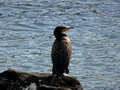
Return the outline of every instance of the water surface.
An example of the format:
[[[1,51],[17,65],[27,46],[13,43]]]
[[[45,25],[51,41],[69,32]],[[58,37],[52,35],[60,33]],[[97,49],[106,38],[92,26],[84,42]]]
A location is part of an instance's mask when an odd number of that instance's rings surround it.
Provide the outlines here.
[[[76,29],[67,32],[72,43],[73,49],[72,57],[69,68],[70,68],[70,75],[77,77],[80,82],[85,90],[120,90],[120,32],[120,1],[118,0],[75,0],[77,1],[69,0],[50,0],[52,1],[46,0],[1,0],[0,3],[0,72],[1,72],[9,68],[16,69],[28,72],[51,73],[52,64],[51,61],[51,48],[52,44],[55,39],[53,35],[53,31],[56,26],[62,25],[70,27],[72,26]]]

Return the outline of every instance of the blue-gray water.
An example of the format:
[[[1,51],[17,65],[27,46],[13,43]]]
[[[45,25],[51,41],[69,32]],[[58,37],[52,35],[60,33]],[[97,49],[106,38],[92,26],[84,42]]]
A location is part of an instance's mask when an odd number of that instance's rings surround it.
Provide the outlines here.
[[[53,35],[53,31],[56,26],[62,25],[70,27],[73,26],[75,29],[67,32],[72,43],[73,49],[72,57],[69,68],[70,68],[70,75],[77,77],[80,82],[85,90],[120,90],[120,0],[1,0],[0,3],[0,72],[8,69],[9,68],[16,69],[28,72],[51,73],[52,64],[51,61],[51,47],[53,42],[55,38]]]

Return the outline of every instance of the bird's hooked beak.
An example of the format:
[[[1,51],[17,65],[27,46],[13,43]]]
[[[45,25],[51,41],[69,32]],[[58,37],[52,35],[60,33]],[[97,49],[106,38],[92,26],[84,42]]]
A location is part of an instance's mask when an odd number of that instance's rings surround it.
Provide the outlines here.
[[[61,31],[64,32],[65,32],[69,30],[70,29],[74,29],[74,27],[67,28],[66,26],[66,28]]]

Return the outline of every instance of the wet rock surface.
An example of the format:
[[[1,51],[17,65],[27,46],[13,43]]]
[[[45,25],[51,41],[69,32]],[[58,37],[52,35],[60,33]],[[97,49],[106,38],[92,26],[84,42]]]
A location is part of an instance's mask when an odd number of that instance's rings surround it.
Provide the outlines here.
[[[44,73],[28,73],[12,69],[10,69],[1,73],[0,74],[0,90],[25,90],[23,89],[32,90],[83,90],[81,85],[79,81],[74,77],[70,76],[65,76],[63,75],[58,77],[58,78],[55,85],[53,86],[49,86],[49,84],[52,78],[52,74]]]

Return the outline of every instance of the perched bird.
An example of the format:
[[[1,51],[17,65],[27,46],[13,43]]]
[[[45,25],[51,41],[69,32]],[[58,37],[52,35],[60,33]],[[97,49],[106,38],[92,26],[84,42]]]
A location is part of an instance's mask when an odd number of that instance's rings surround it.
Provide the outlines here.
[[[63,75],[64,72],[68,74],[69,72],[69,68],[68,70],[69,63],[71,56],[72,50],[72,46],[67,34],[64,33],[70,29],[73,29],[73,27],[69,28],[63,26],[59,26],[57,27],[56,27],[54,31],[54,35],[56,39],[53,44],[51,54],[52,62],[53,66],[52,70],[53,74],[53,77],[49,85],[54,85],[56,81],[58,76]]]

